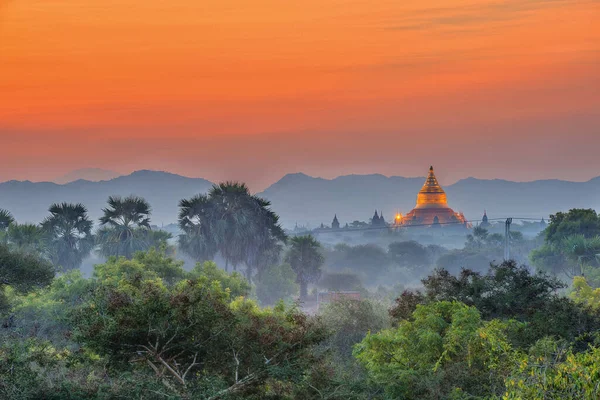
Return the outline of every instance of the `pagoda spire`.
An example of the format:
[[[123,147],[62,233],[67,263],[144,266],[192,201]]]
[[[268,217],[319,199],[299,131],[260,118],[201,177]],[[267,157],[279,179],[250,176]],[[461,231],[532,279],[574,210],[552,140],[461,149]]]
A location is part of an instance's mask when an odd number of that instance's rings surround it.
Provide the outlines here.
[[[434,172],[433,166],[430,166],[428,177],[425,182],[417,197],[417,208],[446,207],[447,207],[447,198],[445,192],[438,182]]]

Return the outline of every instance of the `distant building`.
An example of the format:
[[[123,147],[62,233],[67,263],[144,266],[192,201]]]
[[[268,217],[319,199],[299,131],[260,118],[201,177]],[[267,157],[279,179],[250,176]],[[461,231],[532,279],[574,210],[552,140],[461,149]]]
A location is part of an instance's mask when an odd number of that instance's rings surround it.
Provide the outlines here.
[[[377,211],[376,209],[374,215],[371,220],[371,225],[375,227],[387,226],[386,225],[386,223],[382,213],[379,215]]]
[[[485,210],[484,209],[484,214],[482,220],[482,222],[478,225],[482,228],[487,229],[492,225],[489,222],[487,214]]]
[[[379,224],[379,217],[376,209],[372,218],[371,222],[373,226],[378,226]]]
[[[335,213],[334,218],[332,222],[331,227],[331,228],[336,230],[340,229],[340,224],[337,218],[337,216]]]
[[[401,218],[397,218],[402,215],[400,214],[395,218],[395,225],[418,225],[431,226],[435,223],[441,225],[451,224],[462,225],[467,225],[466,219],[462,213],[456,212],[448,206],[446,193],[439,184],[435,176],[433,166],[429,168],[429,174],[424,185],[417,195],[417,200],[415,208]]]

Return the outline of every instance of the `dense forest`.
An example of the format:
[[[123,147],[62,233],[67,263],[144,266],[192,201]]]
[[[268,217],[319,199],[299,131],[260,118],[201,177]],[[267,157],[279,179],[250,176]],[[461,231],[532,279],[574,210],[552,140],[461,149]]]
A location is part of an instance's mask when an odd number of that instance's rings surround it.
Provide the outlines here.
[[[374,243],[325,245],[309,234],[294,236],[283,230],[268,201],[251,194],[243,183],[223,183],[212,188],[208,194],[180,200],[178,236],[152,226],[150,204],[141,197],[110,197],[97,224],[89,218],[85,205],[64,203],[51,205],[46,219],[38,224],[19,224],[7,210],[0,210],[0,398],[13,399],[386,399],[600,399],[600,215],[593,210],[578,209],[554,214],[543,231],[530,239],[519,232],[511,233],[514,260],[502,260],[503,236],[479,226],[464,234],[464,247],[454,250],[384,231],[386,247]],[[316,300],[319,291],[359,293],[359,298],[343,298],[320,305]],[[90,274],[81,273],[80,266],[92,255],[102,258]]]

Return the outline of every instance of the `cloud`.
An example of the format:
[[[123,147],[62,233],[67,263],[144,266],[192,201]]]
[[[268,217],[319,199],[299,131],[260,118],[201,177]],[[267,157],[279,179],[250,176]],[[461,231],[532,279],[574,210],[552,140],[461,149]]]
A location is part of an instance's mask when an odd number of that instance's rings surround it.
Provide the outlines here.
[[[529,13],[545,9],[558,9],[566,7],[597,5],[598,0],[511,0],[502,2],[481,1],[480,3],[458,7],[446,7],[424,8],[410,12],[386,25],[384,29],[399,31],[427,31],[446,30],[457,32],[471,33],[478,31],[490,30],[491,25],[509,23],[514,24],[525,19]]]

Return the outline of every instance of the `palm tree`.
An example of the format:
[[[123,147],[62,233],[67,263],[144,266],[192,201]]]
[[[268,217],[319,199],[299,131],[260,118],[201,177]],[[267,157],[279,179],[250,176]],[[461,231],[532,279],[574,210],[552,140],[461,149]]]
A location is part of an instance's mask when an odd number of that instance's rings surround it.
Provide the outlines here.
[[[257,206],[253,220],[255,226],[253,230],[254,234],[251,236],[246,254],[246,264],[247,268],[246,272],[247,278],[250,282],[254,271],[261,272],[261,269],[277,264],[279,260],[282,249],[281,243],[287,242],[287,236],[282,228],[279,224],[279,216],[270,209],[270,202],[264,199],[254,196],[255,201]]]
[[[4,244],[8,243],[7,242],[7,233],[8,227],[15,222],[14,218],[10,212],[4,209],[0,209],[0,242]]]
[[[473,230],[472,234],[467,235],[467,240],[466,247],[481,249],[487,241],[489,233],[485,228],[477,226]]]
[[[286,236],[279,224],[279,217],[269,209],[269,202],[256,196],[251,195],[247,186],[243,183],[227,182],[213,186],[208,195],[200,195],[180,201],[179,225],[183,233],[179,238],[179,244],[182,250],[198,261],[209,259],[219,252],[226,261],[226,271],[231,263],[236,271],[239,264],[246,264],[246,276],[250,281],[254,272],[266,263],[279,258],[281,248],[280,243],[286,241]]]
[[[304,301],[307,296],[307,290],[308,284],[317,282],[320,278],[322,273],[321,268],[324,262],[324,258],[320,251],[321,247],[319,242],[311,235],[306,235],[291,238],[291,246],[286,256],[286,261],[292,268],[297,275],[297,282],[300,286],[300,300]]]
[[[230,262],[233,266],[233,270],[237,270],[237,266],[245,261],[245,252],[250,244],[250,238],[254,235],[255,207],[254,200],[245,184],[236,182],[228,182],[213,186],[209,193],[211,207],[209,216],[211,235],[211,240],[215,241],[218,250],[225,260],[227,271]]]
[[[6,231],[11,224],[15,222],[14,218],[10,212],[4,209],[0,209],[0,231]]]
[[[93,222],[89,219],[86,207],[81,204],[75,204],[62,203],[50,205],[49,211],[51,215],[42,222],[42,228],[47,232],[53,252],[53,263],[67,270],[78,268],[86,257],[90,254],[94,246],[94,239],[92,233]]]
[[[578,266],[579,271],[578,271],[581,276],[585,276],[584,266],[588,265],[592,265],[596,266],[600,265],[600,236],[598,236],[587,238],[583,235],[571,235],[562,240],[561,246],[566,257]],[[571,275],[576,275],[576,271],[574,270]]]
[[[216,247],[226,261],[226,270],[230,262],[236,271],[238,264],[245,263],[247,267],[247,277],[250,279],[260,255],[279,241],[285,241],[286,237],[278,222],[278,216],[269,209],[270,203],[256,196],[251,195],[248,188],[245,184],[236,182],[228,182],[213,186],[208,196],[211,206],[208,211],[210,232],[209,240],[214,240]]]
[[[8,227],[7,236],[7,241],[10,248],[21,252],[38,255],[43,258],[49,258],[48,234],[39,225],[33,224],[21,224],[13,223]]]
[[[178,242],[180,249],[186,254],[196,261],[200,262],[212,259],[217,251],[217,247],[215,239],[211,234],[210,224],[212,223],[211,204],[209,197],[205,195],[198,195],[188,199],[182,199],[179,204],[180,209],[179,216],[179,226],[183,234],[179,235]]]
[[[150,222],[151,207],[145,199],[135,196],[131,196],[124,198],[117,196],[110,196],[107,202],[109,207],[103,209],[104,215],[100,218],[100,222],[103,227],[97,233],[97,242],[100,246],[99,250],[100,254],[107,257],[112,256],[123,256],[130,259],[137,251],[142,251],[147,250],[150,246],[147,233],[151,229]]]

